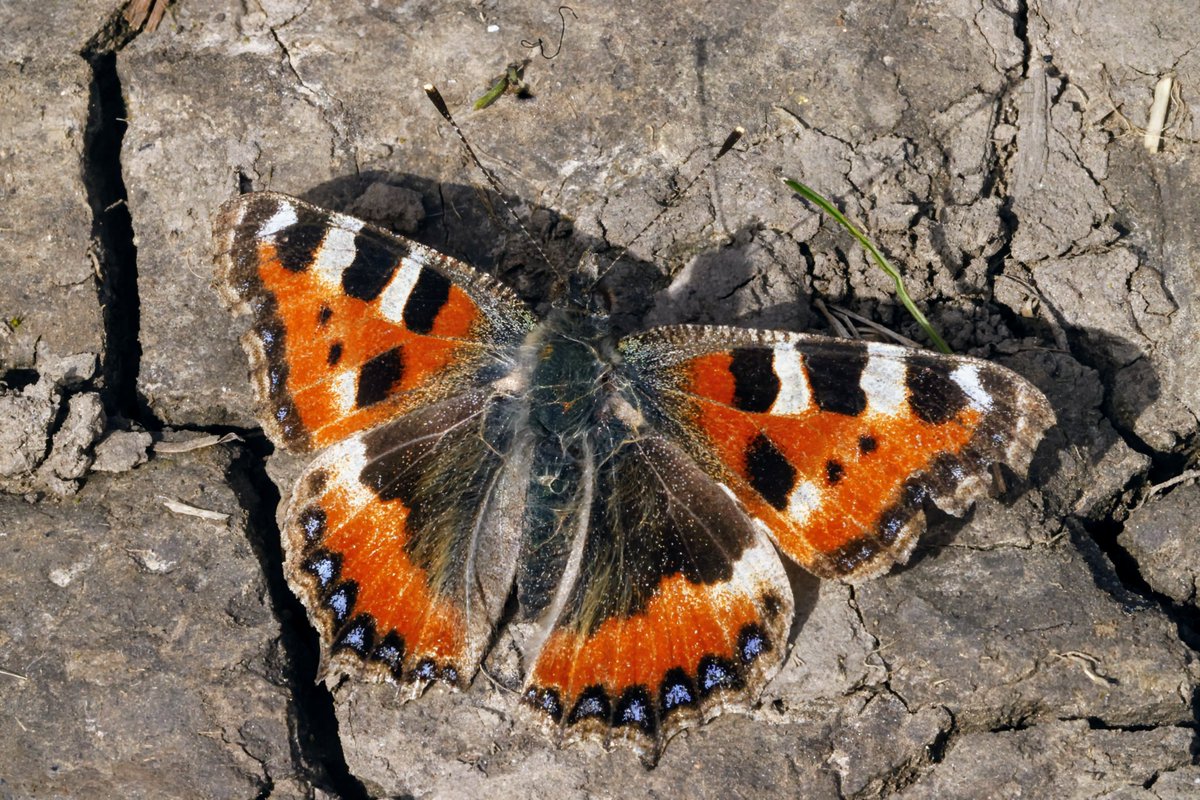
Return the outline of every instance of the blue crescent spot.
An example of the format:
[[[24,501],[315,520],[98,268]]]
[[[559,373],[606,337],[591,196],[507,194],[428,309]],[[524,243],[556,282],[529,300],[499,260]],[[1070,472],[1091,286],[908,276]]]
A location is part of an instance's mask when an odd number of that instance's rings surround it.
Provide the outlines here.
[[[681,684],[675,684],[669,688],[665,695],[664,706],[669,709],[674,707],[692,702],[693,698],[685,685]]]
[[[763,638],[757,635],[752,635],[746,641],[743,646],[742,653],[744,661],[751,661],[763,652]]]
[[[726,685],[730,680],[730,675],[728,671],[719,665],[713,664],[707,667],[703,679],[703,684],[705,689],[710,689],[720,685]]]
[[[334,566],[332,560],[328,558],[322,558],[313,564],[313,570],[322,586],[326,585],[332,580],[334,572]]]
[[[591,716],[601,715],[603,712],[603,706],[597,698],[591,697],[583,699],[579,706],[579,714]]]
[[[339,590],[332,595],[329,600],[329,605],[338,617],[342,617],[348,612],[349,608],[348,599],[344,590]]]

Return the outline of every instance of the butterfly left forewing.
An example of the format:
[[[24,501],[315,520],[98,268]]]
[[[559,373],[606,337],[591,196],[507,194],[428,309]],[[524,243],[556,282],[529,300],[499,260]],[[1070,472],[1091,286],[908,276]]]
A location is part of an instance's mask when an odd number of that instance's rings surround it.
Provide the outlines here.
[[[942,355],[893,346],[792,333],[682,326],[658,329],[624,340],[621,349],[629,367],[650,390],[643,394],[646,411],[716,479],[730,488],[750,516],[762,523],[785,554],[817,575],[855,580],[875,576],[906,559],[924,525],[923,506],[927,498],[948,512],[961,514],[986,487],[991,465],[1002,462],[1022,471],[1054,415],[1041,392],[1004,367],[973,358]]]
[[[237,196],[222,207],[214,227],[217,288],[231,309],[251,316],[252,324],[242,341],[250,357],[262,424],[274,441],[297,451],[312,451],[418,407],[468,389],[507,364],[534,321],[523,303],[504,285],[443,254],[343,214],[322,209],[287,195],[260,192]]]

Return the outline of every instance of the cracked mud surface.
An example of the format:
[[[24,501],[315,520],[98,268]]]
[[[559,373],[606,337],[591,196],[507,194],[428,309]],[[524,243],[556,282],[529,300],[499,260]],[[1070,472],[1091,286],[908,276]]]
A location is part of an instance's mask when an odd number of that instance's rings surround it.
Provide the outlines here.
[[[752,2],[705,11],[696,3],[576,7],[559,57],[529,64],[533,101],[505,97],[481,113],[467,109],[530,39],[558,37],[557,5],[177,1],[156,32],[130,31],[111,1],[0,7],[7,50],[0,64],[0,319],[0,797],[607,797],[637,793],[667,797],[1195,797],[1199,792],[1197,585],[1200,277],[1200,127],[1189,110],[1200,82],[1199,21],[1182,3],[947,2],[836,7]],[[1001,361],[1042,387],[1059,415],[1028,476],[960,521],[938,516],[906,567],[856,588],[793,574],[798,619],[787,663],[749,715],[727,715],[674,741],[652,772],[627,751],[580,745],[558,750],[514,711],[514,699],[481,678],[459,695],[436,690],[403,705],[390,685],[315,686],[315,637],[283,579],[275,513],[303,462],[270,450],[255,423],[238,329],[211,289],[211,216],[237,190],[274,188],[374,220],[489,270],[537,303],[548,279],[419,88],[435,81],[546,247],[563,264],[587,248],[617,251],[698,171],[734,124],[747,127],[749,145],[728,156],[632,248],[615,302],[627,328],[680,321],[830,331],[820,305],[843,308],[919,341],[889,285],[848,238],[781,187],[779,176],[803,179],[860,221],[903,272],[913,297],[955,349]],[[1141,146],[1154,84],[1169,73],[1177,85],[1159,152]]]

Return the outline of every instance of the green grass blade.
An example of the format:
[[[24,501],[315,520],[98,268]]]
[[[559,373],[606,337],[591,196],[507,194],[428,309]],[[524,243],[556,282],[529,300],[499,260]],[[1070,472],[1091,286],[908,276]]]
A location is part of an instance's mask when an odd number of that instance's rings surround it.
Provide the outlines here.
[[[473,104],[474,110],[481,110],[488,107],[503,95],[507,91],[509,84],[507,74],[499,78],[490,89]]]
[[[924,315],[917,307],[905,288],[900,273],[873,244],[866,235],[859,230],[829,201],[810,187],[791,179],[784,179],[784,183],[794,191],[823,210],[832,217],[853,236],[868,253],[882,271],[892,279],[895,285],[897,294],[902,304],[939,350],[948,354],[952,352],[941,336],[937,333]]]

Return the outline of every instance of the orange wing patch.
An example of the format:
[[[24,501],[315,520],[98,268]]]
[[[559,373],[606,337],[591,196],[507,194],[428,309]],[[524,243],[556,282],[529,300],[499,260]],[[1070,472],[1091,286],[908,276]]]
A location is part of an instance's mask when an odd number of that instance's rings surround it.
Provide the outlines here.
[[[817,410],[803,417],[758,418],[715,403],[701,403],[694,423],[707,433],[721,461],[735,470],[741,480],[732,483],[735,491],[751,515],[766,522],[784,552],[818,574],[827,574],[821,559],[833,557],[875,529],[887,510],[905,501],[905,479],[930,469],[939,455],[959,453],[972,438],[982,417],[978,411],[968,410],[953,422],[934,425],[913,417],[872,418],[843,416]]]
[[[475,344],[462,341],[481,320],[479,310],[459,287],[446,284],[446,294],[425,335],[414,333],[398,321],[383,317],[379,301],[368,302],[346,294],[332,293],[308,271],[294,273],[282,267],[272,244],[259,244],[259,273],[264,289],[275,299],[277,319],[284,332],[282,361],[286,364],[286,378],[280,388],[269,382],[266,391],[273,396],[286,389],[302,430],[308,431],[308,446],[316,449],[392,418],[429,399],[429,392],[421,392],[430,380],[464,358],[464,348],[475,358]],[[406,265],[400,268],[419,270],[423,267]]]
[[[732,592],[724,585],[710,586],[696,585],[677,575],[664,581],[644,611],[630,618],[608,618],[590,635],[560,630],[550,636],[531,679],[536,685],[553,688],[565,697],[579,697],[587,687],[602,686],[610,696],[619,696],[622,690],[630,686],[656,687],[669,669],[680,666],[690,675],[696,674],[702,657],[708,655],[730,661],[736,654],[738,632],[758,622],[762,615],[754,598]]]

